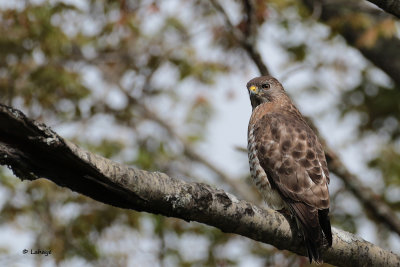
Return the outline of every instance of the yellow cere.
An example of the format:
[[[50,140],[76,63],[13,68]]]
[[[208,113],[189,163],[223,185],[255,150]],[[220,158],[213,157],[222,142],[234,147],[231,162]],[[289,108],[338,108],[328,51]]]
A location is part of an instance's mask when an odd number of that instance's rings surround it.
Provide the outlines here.
[[[253,85],[252,86],[251,85],[249,89],[254,92],[257,92],[257,87]]]

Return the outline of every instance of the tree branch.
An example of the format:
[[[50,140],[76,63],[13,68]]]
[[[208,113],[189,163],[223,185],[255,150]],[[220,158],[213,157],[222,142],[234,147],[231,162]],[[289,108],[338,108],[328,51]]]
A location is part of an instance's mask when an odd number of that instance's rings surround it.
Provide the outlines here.
[[[357,18],[367,18],[374,25],[385,19],[390,18],[390,16],[381,12],[377,14],[376,10],[365,8],[361,11],[358,2],[352,3],[347,1],[345,2],[337,2],[327,1],[303,0],[303,2],[311,12],[317,2],[320,9],[320,21],[330,26],[335,31],[342,35],[349,45],[354,47],[360,51],[366,59],[367,59],[377,67],[386,73],[395,83],[399,88],[400,82],[400,52],[400,41],[394,33],[392,36],[381,36],[380,34],[374,44],[370,46],[360,44],[359,40],[366,31],[359,25],[355,26],[351,19]],[[399,1],[397,0],[396,1],[399,6]]]
[[[325,153],[328,165],[329,171],[333,173],[343,181],[346,188],[352,192],[361,203],[368,214],[374,219],[386,225],[391,230],[399,235],[400,235],[400,220],[392,209],[382,200],[380,196],[375,194],[372,189],[364,185],[359,178],[348,170],[339,157],[327,144],[323,137],[320,135],[318,130],[310,118],[306,118],[308,123],[318,136],[324,148]]]
[[[398,18],[400,18],[400,1],[398,0],[367,0],[370,2],[376,5],[385,11],[397,17]]]
[[[160,172],[149,172],[125,166],[86,151],[63,139],[45,125],[28,119],[23,113],[15,109],[0,104],[0,164],[8,166],[21,179],[33,180],[43,177],[101,202],[122,208],[144,211],[171,217],[180,218],[187,221],[195,221],[219,228],[223,232],[239,234],[255,240],[271,244],[279,249],[286,249],[301,255],[305,255],[304,247],[297,231],[296,223],[292,220],[279,213],[269,209],[263,210],[248,202],[241,200],[230,194],[202,183],[190,183],[170,177]],[[339,266],[400,266],[400,257],[392,252],[387,251],[356,236],[340,230],[333,229],[333,246],[324,251],[323,261]]]
[[[343,163],[340,159],[329,147],[325,145],[325,151],[328,163],[328,167],[336,176],[340,177],[345,184],[346,188],[350,190],[362,204],[369,215],[376,220],[385,224],[391,230],[399,235],[400,235],[400,220],[391,208],[382,200],[380,196],[375,194],[372,189],[364,185],[357,176],[353,174],[345,167]]]
[[[269,71],[267,67],[263,62],[261,56],[255,48],[255,46],[251,40],[254,38],[248,38],[252,33],[251,31],[252,25],[248,25],[246,28],[250,30],[247,36],[236,27],[233,24],[230,20],[228,15],[218,1],[214,0],[210,0],[211,3],[216,10],[223,16],[226,26],[231,33],[232,33],[236,40],[244,50],[245,50],[256,65],[262,75],[268,75]],[[251,24],[251,18],[247,17],[246,21]],[[247,10],[251,11],[251,7]]]

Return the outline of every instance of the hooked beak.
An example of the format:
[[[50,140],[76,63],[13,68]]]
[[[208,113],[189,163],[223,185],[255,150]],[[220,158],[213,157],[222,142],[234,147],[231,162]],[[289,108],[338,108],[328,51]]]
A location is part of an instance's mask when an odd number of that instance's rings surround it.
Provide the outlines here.
[[[257,86],[252,85],[252,86],[249,87],[249,92],[252,94],[258,94],[258,90]]]

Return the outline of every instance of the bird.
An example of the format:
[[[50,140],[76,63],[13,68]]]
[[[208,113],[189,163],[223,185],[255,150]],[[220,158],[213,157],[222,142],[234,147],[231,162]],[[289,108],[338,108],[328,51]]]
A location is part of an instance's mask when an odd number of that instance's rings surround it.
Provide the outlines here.
[[[295,218],[299,229],[303,237],[308,257],[310,262],[323,263],[321,250],[325,247],[332,247],[332,236],[329,212],[330,203],[328,185],[330,181],[325,155],[321,143],[302,115],[286,93],[281,83],[275,78],[268,75],[251,79],[247,84],[252,110],[248,128],[248,155],[251,175],[253,182],[260,192],[264,200],[272,209],[288,213]]]

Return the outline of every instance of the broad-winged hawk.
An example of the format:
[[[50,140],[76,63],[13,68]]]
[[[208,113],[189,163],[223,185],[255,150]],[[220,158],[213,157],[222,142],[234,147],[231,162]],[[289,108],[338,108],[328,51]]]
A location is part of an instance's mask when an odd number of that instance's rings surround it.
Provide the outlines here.
[[[295,217],[302,232],[310,261],[322,262],[321,247],[332,245],[332,236],[329,215],[329,195],[328,186],[330,179],[324,152],[318,138],[306,122],[304,118],[286,94],[282,85],[274,78],[269,75],[252,79],[247,83],[252,109],[252,113],[248,128],[248,154],[252,179],[267,203],[270,207],[277,210],[286,209]]]

